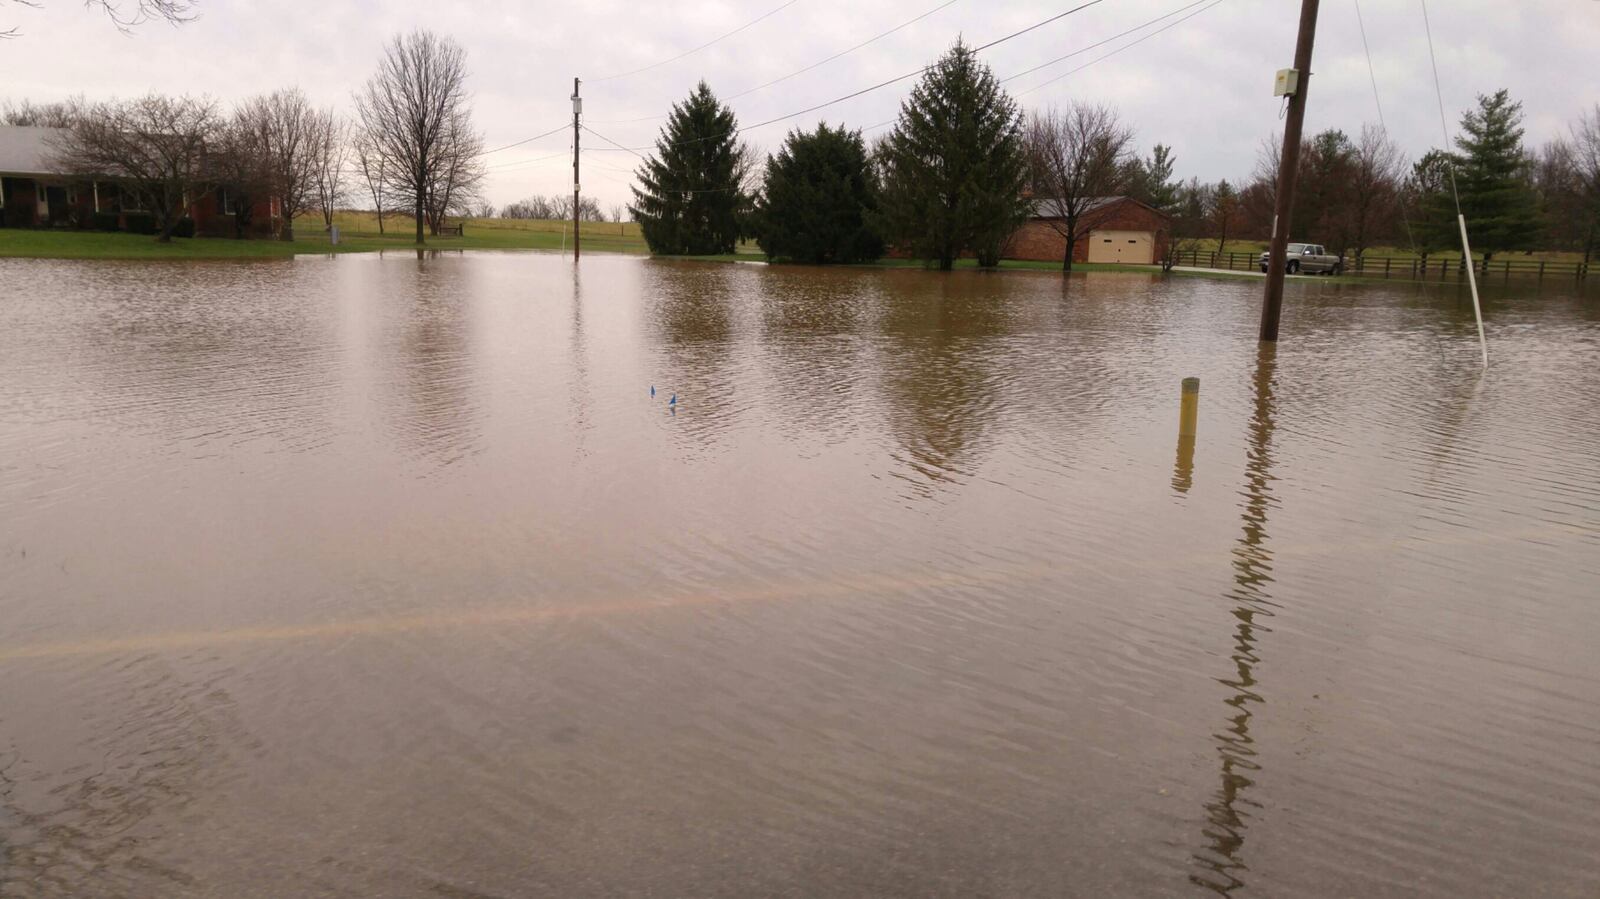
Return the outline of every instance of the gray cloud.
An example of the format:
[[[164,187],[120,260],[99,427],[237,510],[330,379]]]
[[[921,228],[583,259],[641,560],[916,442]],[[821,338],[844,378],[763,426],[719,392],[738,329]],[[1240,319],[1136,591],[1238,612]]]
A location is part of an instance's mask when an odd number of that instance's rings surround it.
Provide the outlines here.
[[[0,6],[0,27],[19,25],[24,36],[1,44],[8,98],[132,95],[148,90],[210,94],[227,103],[276,87],[298,83],[318,102],[348,110],[350,93],[368,76],[387,36],[418,26],[451,35],[468,49],[478,125],[492,148],[569,122],[571,78],[597,79],[676,55],[780,5],[778,0],[647,3],[594,0],[575,5],[486,0],[464,4],[422,0],[329,0],[318,5],[202,0],[200,19],[178,28],[148,23],[130,38],[69,0],[51,0],[42,8]],[[1298,4],[1290,0],[1225,0],[1219,5],[1114,57],[1019,98],[1029,108],[1080,98],[1115,105],[1136,128],[1142,148],[1161,141],[1175,145],[1180,175],[1206,179],[1248,177],[1260,140],[1280,129],[1279,105],[1270,95],[1272,73],[1291,62]],[[1431,11],[1450,127],[1476,94],[1506,87],[1524,104],[1530,141],[1543,142],[1600,100],[1593,48],[1600,45],[1600,3],[1593,0],[1434,0]],[[940,0],[864,3],[841,0],[802,0],[727,41],[650,72],[586,86],[586,118],[593,128],[631,146],[651,144],[660,121],[616,121],[662,114],[702,77],[725,96],[789,73],[937,6]],[[733,104],[746,124],[781,115],[921,67],[959,36],[980,44],[1071,7],[1064,2],[963,0],[867,48]],[[1387,125],[1413,156],[1442,142],[1418,0],[1363,0],[1364,13]],[[1307,129],[1338,127],[1353,133],[1377,116],[1353,0],[1326,0],[1322,6]],[[983,56],[1003,78],[1183,6],[1188,0],[1105,0],[1100,4],[988,51]],[[491,156],[490,197],[497,202],[569,189],[568,133]],[[787,130],[825,120],[863,127],[892,119],[910,82],[902,83],[745,136],[764,150],[775,147]],[[625,201],[633,155],[598,150],[585,154],[585,190],[606,205]],[[1018,93],[1122,44],[1123,40],[1008,84]],[[605,145],[585,134],[585,148]]]

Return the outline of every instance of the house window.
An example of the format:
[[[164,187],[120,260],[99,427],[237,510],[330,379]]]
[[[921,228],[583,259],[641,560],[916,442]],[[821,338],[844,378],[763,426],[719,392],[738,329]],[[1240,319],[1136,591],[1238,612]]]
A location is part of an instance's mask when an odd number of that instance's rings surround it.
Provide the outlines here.
[[[230,204],[230,199],[225,188],[218,188],[216,192],[216,203],[219,214],[229,214],[232,210]]]

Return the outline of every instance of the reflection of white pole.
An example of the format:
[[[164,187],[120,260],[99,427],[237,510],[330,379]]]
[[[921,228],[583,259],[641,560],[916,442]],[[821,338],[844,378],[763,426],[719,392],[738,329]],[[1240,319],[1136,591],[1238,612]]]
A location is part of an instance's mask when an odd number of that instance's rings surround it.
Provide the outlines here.
[[[1478,291],[1475,278],[1475,267],[1470,248],[1464,215],[1458,213],[1458,222],[1460,230],[1463,248],[1463,257],[1465,261],[1474,308],[1477,328],[1481,349],[1483,366],[1487,368],[1489,359]]]

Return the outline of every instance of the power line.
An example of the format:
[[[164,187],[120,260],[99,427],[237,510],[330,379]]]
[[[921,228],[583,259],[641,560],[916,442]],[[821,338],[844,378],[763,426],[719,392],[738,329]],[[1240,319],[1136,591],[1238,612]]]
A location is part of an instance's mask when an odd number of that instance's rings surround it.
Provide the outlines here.
[[[701,45],[672,57],[637,69],[596,79],[588,80],[590,85],[636,75],[685,58],[743,31],[798,2],[800,0],[786,0],[788,1],[737,28]]]
[[[1149,26],[1207,1],[1208,0],[1196,0],[1187,5],[1171,11],[1134,27],[1041,64],[1001,79],[999,83],[1006,83],[1025,76],[1096,48],[1143,29]]]
[[[924,73],[933,68],[932,64],[821,103],[793,112],[729,131],[696,139],[692,142],[716,139],[732,134],[739,134],[751,130],[791,119],[852,99]],[[969,52],[976,53],[993,47],[1100,3],[1105,0],[1090,0],[1079,5],[1004,36],[973,48]],[[623,147],[617,144],[621,148],[633,152],[653,149],[649,146],[637,147]],[[1215,0],[1214,5],[1223,1]]]
[[[477,155],[482,156],[488,155],[538,140],[552,135],[558,132],[565,130],[568,126],[564,124],[551,130],[532,137],[494,148],[489,150],[482,151]]]
[[[1082,65],[1071,69],[1017,94],[1017,96],[1024,96],[1056,82],[1114,56],[1221,4],[1225,0],[1214,0],[1210,4],[1170,23]]]
[[[798,76],[856,51],[928,17],[958,2],[958,0],[945,0],[947,1],[911,19],[842,51],[810,65],[780,77],[728,97],[729,101],[742,97]]]
[[[1442,94],[1442,89],[1431,34],[1431,29],[1425,0],[1420,0],[1435,87],[1442,132],[1444,140],[1445,167],[1450,176],[1453,197],[1458,216],[1462,214],[1454,168],[1448,157],[1451,142]]]
[[[491,171],[508,171],[513,169],[527,166],[557,158],[567,158],[568,152],[563,152],[534,158],[526,160],[519,160],[487,167]]]
[[[642,159],[646,158],[636,150],[638,149],[628,147],[594,130],[585,124],[582,128],[586,131],[613,145],[615,149],[628,152]],[[604,148],[595,148],[598,149],[606,149]]]
[[[1364,19],[1361,11],[1360,0],[1355,0],[1354,4],[1360,33],[1364,50],[1367,60],[1374,99],[1380,125],[1387,134],[1387,129],[1380,98],[1370,46],[1364,24]]]
[[[726,100],[731,101],[772,86],[817,68],[851,53],[905,28],[959,1],[960,0],[945,0],[947,1],[911,19],[851,47],[812,64],[772,80],[729,96]],[[654,115],[620,120],[595,120],[601,124],[626,124],[663,119],[667,115]]]

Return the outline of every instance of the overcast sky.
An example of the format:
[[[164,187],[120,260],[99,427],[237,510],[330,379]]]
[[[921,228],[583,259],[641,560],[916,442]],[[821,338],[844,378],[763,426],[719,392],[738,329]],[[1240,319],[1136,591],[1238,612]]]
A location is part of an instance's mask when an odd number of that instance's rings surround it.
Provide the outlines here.
[[[386,38],[422,26],[454,38],[467,49],[476,120],[492,148],[570,123],[571,80],[584,78],[586,125],[630,147],[653,143],[660,121],[625,121],[662,114],[702,77],[724,98],[795,71],[941,6],[946,0],[744,0],[517,2],[510,0],[333,0],[293,4],[240,0],[199,0],[199,18],[178,28],[151,22],[127,37],[76,0],[47,0],[34,9],[0,0],[0,29],[17,26],[22,36],[0,43],[0,98],[51,100],[82,93],[93,99],[154,91],[209,94],[227,104],[280,86],[299,85],[317,102],[349,111],[351,93],[370,75]],[[1222,0],[1194,7],[1128,36],[1005,84],[1027,108],[1081,99],[1115,106],[1135,129],[1141,153],[1158,141],[1174,145],[1179,176],[1247,178],[1262,138],[1280,131],[1280,102],[1270,95],[1274,71],[1291,65],[1299,4],[1290,0]],[[1529,141],[1543,142],[1600,101],[1600,0],[1434,0],[1429,9],[1451,130],[1475,94],[1505,87],[1524,104]],[[959,36],[979,45],[1079,5],[1084,0],[956,0],[908,27],[814,70],[732,101],[741,123],[750,124],[802,109],[922,67]],[[1363,13],[1387,127],[1413,157],[1442,141],[1419,0],[1362,0]],[[1378,119],[1354,0],[1322,0],[1306,133],[1337,126],[1352,134]],[[1105,0],[981,54],[1003,79],[1187,6],[1192,0]],[[489,198],[499,205],[527,195],[570,191],[570,130],[490,156]],[[893,118],[910,80],[744,135],[764,151],[775,147],[790,128],[825,120],[865,128]],[[584,153],[584,189],[607,207],[626,201],[634,155],[597,151]],[[640,74],[602,80],[682,53],[776,9],[774,14],[706,49]],[[1032,88],[1199,9],[1198,15],[1038,90]],[[584,148],[607,146],[586,132]]]

